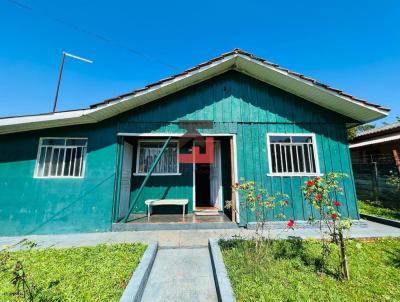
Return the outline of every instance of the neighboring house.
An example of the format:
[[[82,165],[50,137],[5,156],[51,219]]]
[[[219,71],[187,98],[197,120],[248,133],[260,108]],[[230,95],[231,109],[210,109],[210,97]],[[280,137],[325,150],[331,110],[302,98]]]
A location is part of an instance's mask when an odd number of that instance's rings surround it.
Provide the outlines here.
[[[400,122],[395,123],[368,130],[357,134],[350,144],[351,157],[354,171],[357,194],[358,198],[364,200],[377,200],[383,202],[390,207],[399,207],[398,202],[398,192],[395,187],[387,183],[387,180],[390,175],[397,175],[400,171]]]
[[[357,134],[354,139],[350,143],[352,162],[360,163],[381,162],[392,163],[392,164],[396,162],[396,152],[400,157],[400,121],[395,123],[367,130]]]
[[[93,105],[86,109],[0,119],[0,233],[4,235],[39,233],[58,233],[96,231],[110,231],[114,222],[118,222],[129,214],[127,208],[132,207],[133,213],[146,213],[145,199],[189,199],[188,214],[203,207],[212,207],[222,212],[228,200],[232,200],[238,214],[225,213],[242,226],[255,221],[254,213],[241,206],[237,196],[231,194],[231,185],[243,178],[255,181],[271,192],[282,192],[289,195],[289,206],[286,211],[287,217],[306,221],[314,210],[302,197],[301,186],[309,178],[332,171],[345,173],[350,176],[343,181],[344,195],[340,197],[342,214],[355,219],[359,218],[346,133],[347,126],[372,121],[386,116],[389,110],[362,100],[240,50],[236,49],[218,57],[138,90]],[[180,161],[180,154],[191,154],[193,144],[200,144],[200,153],[206,149],[202,142],[190,143],[182,139],[188,121],[197,121],[203,129],[198,129],[202,136],[214,139],[213,163],[194,164]],[[138,193],[148,172],[167,139],[172,139],[138,198]],[[158,211],[170,211],[168,206]]]

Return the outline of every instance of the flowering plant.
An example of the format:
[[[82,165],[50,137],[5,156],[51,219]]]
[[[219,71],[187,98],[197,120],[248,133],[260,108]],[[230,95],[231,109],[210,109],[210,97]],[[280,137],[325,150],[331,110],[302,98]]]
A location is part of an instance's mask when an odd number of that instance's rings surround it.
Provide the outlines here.
[[[286,218],[285,209],[289,204],[288,195],[281,193],[270,194],[267,190],[259,186],[253,181],[246,181],[245,179],[241,179],[241,183],[236,183],[232,186],[233,192],[239,192],[242,198],[240,198],[241,205],[255,214],[256,222],[255,238],[256,240],[256,248],[263,239],[264,235],[263,232],[265,228],[269,231],[267,223],[268,217],[273,218],[281,219],[281,220]],[[295,224],[293,219],[290,219],[287,223],[287,227],[293,229]]]
[[[340,201],[337,200],[340,195],[343,195],[343,189],[340,184],[342,178],[346,177],[346,175],[341,173],[328,173],[323,177],[316,177],[306,181],[302,188],[303,193],[305,198],[318,212],[319,227],[321,232],[323,249],[322,250],[322,265],[323,267],[329,250],[327,241],[325,237],[326,232],[323,230],[327,229],[327,233],[331,240],[339,246],[340,254],[340,259],[341,277],[345,279],[349,279],[349,274],[347,262],[345,242],[343,232],[351,227],[351,221],[342,217],[341,209],[342,205]],[[314,221],[316,217],[311,217],[309,221]]]

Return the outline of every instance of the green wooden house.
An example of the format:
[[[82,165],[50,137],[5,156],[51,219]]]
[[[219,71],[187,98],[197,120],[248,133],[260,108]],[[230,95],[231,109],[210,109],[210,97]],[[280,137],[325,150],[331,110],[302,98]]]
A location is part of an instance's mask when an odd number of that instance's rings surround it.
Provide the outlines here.
[[[243,227],[255,220],[252,213],[241,207],[239,197],[232,193],[230,186],[241,178],[258,182],[271,192],[282,192],[290,196],[286,215],[296,220],[307,220],[312,213],[312,209],[303,199],[300,188],[307,179],[330,171],[347,173],[350,177],[343,181],[345,192],[341,198],[342,214],[355,219],[359,218],[346,133],[347,127],[385,117],[389,110],[362,100],[240,50],[236,49],[218,57],[138,90],[93,105],[86,109],[25,116],[0,118],[0,235],[110,231],[113,225],[130,222],[133,215],[147,215],[146,200],[168,200],[183,199],[188,201],[185,211],[188,216],[203,210],[216,211]],[[153,207],[154,215],[182,214],[181,206],[167,206]],[[195,149],[212,157],[210,162],[184,161],[182,155],[193,155]],[[198,139],[187,137],[188,127],[198,129]],[[237,210],[232,213],[224,208],[230,199]],[[206,150],[209,137],[212,144],[212,154]]]

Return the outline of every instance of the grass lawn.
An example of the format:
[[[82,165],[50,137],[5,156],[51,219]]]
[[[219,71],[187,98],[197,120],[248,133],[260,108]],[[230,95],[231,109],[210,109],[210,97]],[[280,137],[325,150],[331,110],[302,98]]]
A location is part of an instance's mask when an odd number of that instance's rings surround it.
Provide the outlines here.
[[[262,248],[260,253],[255,251],[254,242],[241,240],[221,241],[220,244],[223,256],[237,301],[376,301],[400,301],[400,240],[390,239],[384,239],[368,242],[348,241],[348,248],[350,275],[351,281],[337,281],[337,270],[333,264],[337,253],[336,246],[332,245],[332,252],[330,256],[327,271],[323,274],[318,273],[317,267],[322,244],[314,240],[285,240],[273,241],[269,247]]]
[[[368,214],[381,217],[400,221],[400,210],[398,210],[387,208],[382,206],[377,203],[361,201],[358,202],[359,206],[360,213],[364,214]]]
[[[8,253],[10,257],[5,266],[1,261],[6,253],[0,251],[0,301],[27,301],[23,297],[15,295],[16,287],[9,281],[13,278],[12,271],[17,260],[22,261],[27,278],[28,285],[32,288],[35,293],[34,301],[118,301],[126,285],[139,262],[146,248],[145,244],[118,244],[116,245],[100,245],[92,247],[60,249],[27,250]],[[8,266],[11,270],[5,270]]]

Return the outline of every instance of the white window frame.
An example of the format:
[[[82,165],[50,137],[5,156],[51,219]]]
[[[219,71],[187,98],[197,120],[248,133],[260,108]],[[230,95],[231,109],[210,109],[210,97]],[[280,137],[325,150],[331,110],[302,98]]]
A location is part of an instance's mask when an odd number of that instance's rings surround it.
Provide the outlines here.
[[[86,165],[86,161],[88,142],[88,138],[86,137],[40,137],[39,140],[39,144],[37,154],[35,167],[34,174],[33,178],[44,179],[83,179],[85,175]],[[38,174],[39,166],[39,162],[41,155],[42,148],[43,142],[46,139],[62,139],[66,140],[71,139],[75,139],[86,140],[87,142],[85,151],[82,155],[82,175],[80,176],[39,176]],[[55,145],[52,147],[65,147],[65,145],[63,146]]]
[[[136,159],[136,164],[135,173],[132,174],[135,176],[145,176],[148,174],[139,172],[139,157],[140,147],[141,143],[165,143],[166,140],[160,139],[149,139],[151,140],[145,139],[141,139],[143,140],[138,140],[137,146]],[[152,173],[151,176],[168,176],[181,175],[180,170],[179,157],[180,151],[180,147],[179,140],[171,140],[170,143],[176,143],[177,145],[177,170],[176,172],[166,173]]]
[[[267,133],[267,149],[268,159],[269,173],[266,174],[269,176],[287,176],[291,177],[298,176],[296,177],[309,176],[321,176],[320,169],[317,144],[316,137],[315,133]],[[272,165],[272,161],[270,147],[270,137],[272,136],[297,136],[299,137],[308,136],[312,137],[312,143],[315,161],[315,168],[316,172],[311,173],[303,172],[273,172]]]

